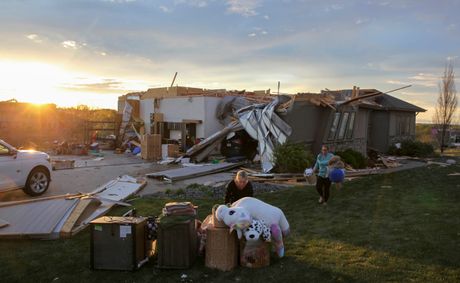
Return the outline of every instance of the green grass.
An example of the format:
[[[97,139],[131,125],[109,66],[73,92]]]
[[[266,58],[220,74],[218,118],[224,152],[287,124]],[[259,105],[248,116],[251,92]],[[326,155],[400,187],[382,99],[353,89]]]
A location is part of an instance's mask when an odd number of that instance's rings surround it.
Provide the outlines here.
[[[436,166],[422,168],[386,175],[367,177],[347,183],[341,191],[333,189],[331,198],[327,207],[317,204],[317,194],[313,187],[300,187],[262,195],[261,199],[283,209],[291,225],[291,235],[286,240],[286,257],[282,259],[273,258],[270,267],[259,269],[239,268],[230,272],[221,272],[204,267],[204,261],[201,257],[192,268],[187,270],[158,270],[151,261],[136,272],[102,271],[92,271],[89,267],[89,232],[85,231],[70,240],[44,241],[0,241],[0,282],[179,282],[183,273],[189,277],[184,281],[235,282],[294,282],[384,282],[460,282],[460,176],[448,176],[449,173],[460,172],[460,166],[456,165],[444,168]],[[141,199],[134,202],[139,215],[158,215],[165,202],[170,201],[165,199]],[[202,220],[211,210],[214,200],[195,200],[194,204],[199,205],[199,216]],[[112,215],[121,214],[125,208],[112,211]]]

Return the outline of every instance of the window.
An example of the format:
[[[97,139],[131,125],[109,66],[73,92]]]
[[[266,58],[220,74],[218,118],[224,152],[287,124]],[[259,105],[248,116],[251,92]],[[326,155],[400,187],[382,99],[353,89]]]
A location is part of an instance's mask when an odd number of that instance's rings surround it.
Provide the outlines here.
[[[333,140],[335,137],[335,133],[336,135],[337,128],[341,113],[337,112],[336,112],[334,116],[334,117],[330,130],[328,137],[328,140]]]
[[[342,119],[340,123],[339,133],[338,134],[338,138],[336,139],[340,139],[340,140],[344,138],[346,129],[349,116],[350,113],[348,112],[344,112],[343,115]]]
[[[346,137],[347,139],[351,139],[353,136],[354,124],[355,114],[354,112],[350,114],[350,116],[349,121],[346,133]]]
[[[182,123],[178,122],[168,122],[167,125],[168,125],[168,129],[171,130],[181,131],[182,129]]]
[[[409,116],[403,115],[400,115],[396,116],[396,134],[404,136],[405,135],[410,135],[411,125],[411,117]]]

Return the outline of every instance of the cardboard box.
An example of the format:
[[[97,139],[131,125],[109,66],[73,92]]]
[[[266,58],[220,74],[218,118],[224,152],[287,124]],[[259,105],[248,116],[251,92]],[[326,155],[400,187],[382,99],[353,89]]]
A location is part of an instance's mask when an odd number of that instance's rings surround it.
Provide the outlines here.
[[[162,159],[161,152],[162,151],[161,146],[161,135],[157,134],[152,134],[154,135],[145,135],[141,136],[141,155],[142,159],[149,160],[160,160]]]
[[[164,117],[163,113],[153,113],[153,121],[156,122],[162,122],[164,121]]]
[[[54,170],[71,169],[75,168],[75,160],[53,160],[52,163],[52,169]]]

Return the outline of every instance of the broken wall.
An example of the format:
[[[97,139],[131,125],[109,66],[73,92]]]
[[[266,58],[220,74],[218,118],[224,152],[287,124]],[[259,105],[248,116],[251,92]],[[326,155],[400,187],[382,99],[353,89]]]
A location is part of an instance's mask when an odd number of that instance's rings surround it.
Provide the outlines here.
[[[150,120],[151,114],[155,112],[154,109],[154,98],[149,98],[145,99],[141,99],[140,102],[140,117],[144,122],[145,133],[148,134],[152,134],[151,131],[151,127],[152,125]]]
[[[290,125],[292,129],[292,133],[288,140],[294,143],[303,143],[307,145],[307,147],[311,148],[317,138],[318,129],[322,124],[320,118],[323,112],[329,112],[329,110],[315,105],[305,101],[296,101],[293,105],[289,112],[285,114],[280,114],[280,116],[284,121]]]
[[[201,122],[196,125],[196,138],[205,138],[213,134],[217,131],[222,129],[223,127],[215,117],[216,108],[219,102],[223,98],[215,97],[193,96],[195,97],[173,97],[161,100],[159,104],[159,112],[164,114],[164,122],[183,122],[183,120],[200,120]],[[180,136],[180,131],[171,131],[171,136]]]
[[[389,112],[385,111],[372,111],[370,115],[369,128],[369,140],[368,144],[370,148],[382,152],[386,152],[389,145],[388,141],[389,131]]]

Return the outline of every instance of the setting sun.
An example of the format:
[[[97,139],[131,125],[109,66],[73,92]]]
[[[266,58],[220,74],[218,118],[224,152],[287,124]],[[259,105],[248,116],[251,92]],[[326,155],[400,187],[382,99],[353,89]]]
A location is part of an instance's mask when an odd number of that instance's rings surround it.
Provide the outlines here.
[[[106,93],[100,94],[97,90],[90,92],[77,88],[80,84],[86,86],[92,84],[87,81],[96,82],[98,78],[86,79],[91,75],[73,73],[61,67],[61,66],[32,61],[0,61],[0,77],[2,77],[2,85],[0,88],[0,93],[3,97],[36,104],[54,103],[59,106],[68,107],[83,104],[93,107],[108,108],[114,108],[116,104],[116,97],[126,91],[122,89],[116,90],[111,93]]]

